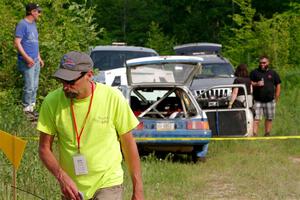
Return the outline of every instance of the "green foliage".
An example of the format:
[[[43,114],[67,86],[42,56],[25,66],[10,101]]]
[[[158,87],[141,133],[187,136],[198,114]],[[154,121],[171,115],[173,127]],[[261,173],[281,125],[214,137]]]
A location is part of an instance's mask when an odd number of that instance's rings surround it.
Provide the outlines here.
[[[1,97],[0,106],[0,130],[3,130],[8,132],[12,134],[26,136],[31,135],[34,133],[33,129],[34,125],[29,122],[24,115],[21,107],[17,106],[18,101],[21,101],[15,97],[19,96],[20,90],[12,89],[11,89],[4,92],[0,93],[0,99]]]
[[[4,2],[0,2],[0,14],[3,21],[3,22],[0,23],[0,46],[1,44],[0,53],[0,86],[1,90],[5,90],[7,88],[13,88],[16,82],[17,84],[19,79],[18,76],[15,72],[16,72],[16,66],[15,68],[16,62],[16,54],[13,46],[13,42],[14,38],[13,35],[16,23],[17,23],[16,17],[14,15],[13,7],[9,6]]]
[[[88,7],[84,4],[71,3],[68,1],[58,0],[54,1],[42,0],[39,3],[43,10],[41,18],[37,23],[39,33],[40,49],[41,56],[45,63],[45,67],[41,70],[38,100],[39,101],[51,90],[57,87],[57,84],[55,80],[51,78],[52,75],[59,63],[61,56],[69,51],[74,50],[87,51],[89,46],[97,43],[97,37],[96,25],[93,18],[94,12],[94,7]],[[0,25],[1,32],[0,35],[1,48],[0,53],[0,86],[3,90],[14,88],[21,93],[21,87],[23,86],[21,76],[16,67],[16,51],[13,45],[15,25],[25,16],[25,3],[19,0],[9,4],[5,1],[0,1],[0,13],[4,21]],[[16,94],[15,98],[20,99],[20,94]]]
[[[96,44],[98,45],[110,45],[114,42],[113,41],[110,36],[110,35],[106,29],[105,28],[101,28],[99,32],[102,34],[99,36],[98,35],[99,39],[99,43]]]
[[[299,41],[300,31],[299,4],[291,4],[291,10],[281,14],[276,14],[270,19],[266,19],[261,17],[259,21],[254,21],[255,11],[251,6],[251,0],[236,0],[235,2],[241,10],[241,14],[237,14],[233,15],[233,19],[236,25],[236,26],[230,29],[232,35],[228,34],[224,36],[225,45],[225,55],[230,58],[233,64],[236,65],[240,63],[247,63],[252,68],[257,66],[258,57],[263,54],[270,56],[272,67],[275,68],[284,78],[286,73],[294,70],[299,67],[299,57],[300,39]]]
[[[65,4],[64,1],[54,1],[52,5],[43,9],[43,18],[39,24],[40,35],[40,46],[42,57],[45,61],[45,67],[42,71],[40,78],[40,95],[44,96],[57,85],[53,79],[49,79],[49,75],[52,75],[59,63],[61,56],[71,50],[87,51],[89,46],[97,42],[97,37],[96,26],[93,19],[94,9],[85,7],[87,6],[74,3]]]
[[[232,19],[235,23],[235,26],[228,28],[231,33],[232,34],[224,34],[224,41],[226,41],[224,47],[226,57],[229,57],[234,65],[238,65],[240,63],[249,63],[252,58],[253,57],[257,56],[255,50],[255,46],[256,48],[258,42],[255,36],[255,32],[253,31],[254,27],[254,22],[253,18],[255,14],[255,10],[251,6],[251,0],[235,0],[234,3],[238,5],[241,11],[240,13],[233,14]],[[224,30],[224,33],[228,31],[228,30]]]
[[[174,37],[170,38],[167,36],[165,36],[161,29],[160,29],[158,24],[154,22],[152,22],[150,26],[150,30],[148,33],[148,40],[146,44],[146,46],[156,50],[160,55],[168,55],[172,54],[173,51],[173,47],[175,43],[175,39]]]

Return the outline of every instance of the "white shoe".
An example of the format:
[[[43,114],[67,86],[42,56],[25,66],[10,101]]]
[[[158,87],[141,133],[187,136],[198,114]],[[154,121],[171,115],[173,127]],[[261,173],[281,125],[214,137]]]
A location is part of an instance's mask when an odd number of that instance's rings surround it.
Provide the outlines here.
[[[34,110],[32,106],[30,105],[31,106],[27,106],[23,108],[23,111],[26,112],[33,112],[33,110]]]

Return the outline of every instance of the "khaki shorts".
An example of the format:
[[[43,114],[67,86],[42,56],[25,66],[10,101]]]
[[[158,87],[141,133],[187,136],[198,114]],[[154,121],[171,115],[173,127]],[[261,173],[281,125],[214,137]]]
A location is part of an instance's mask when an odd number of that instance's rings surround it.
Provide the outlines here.
[[[116,185],[118,186],[113,186],[111,187],[98,189],[95,193],[92,199],[90,200],[122,200],[123,194],[123,185]]]
[[[93,197],[94,198],[88,199],[91,200],[122,200],[123,194],[123,185],[118,185],[114,186],[105,188],[98,189],[95,193]],[[61,200],[70,200],[62,196]]]

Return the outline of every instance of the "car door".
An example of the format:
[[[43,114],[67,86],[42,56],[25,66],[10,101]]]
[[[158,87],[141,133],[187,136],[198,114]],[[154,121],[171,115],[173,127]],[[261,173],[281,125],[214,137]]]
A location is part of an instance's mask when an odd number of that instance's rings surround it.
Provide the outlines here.
[[[212,87],[205,90],[201,94],[194,92],[194,93],[199,104],[201,108],[205,111],[208,118],[210,128],[213,136],[252,136],[253,118],[253,114],[249,106],[252,105],[250,101],[252,101],[251,95],[247,94],[245,85],[239,84],[232,84],[230,85],[221,85]],[[222,91],[231,91],[231,89],[236,87],[240,90],[244,90],[244,98],[241,95],[240,99],[244,99],[243,103],[236,99],[235,104],[232,108],[228,108],[229,102],[231,98],[231,92],[226,93]]]

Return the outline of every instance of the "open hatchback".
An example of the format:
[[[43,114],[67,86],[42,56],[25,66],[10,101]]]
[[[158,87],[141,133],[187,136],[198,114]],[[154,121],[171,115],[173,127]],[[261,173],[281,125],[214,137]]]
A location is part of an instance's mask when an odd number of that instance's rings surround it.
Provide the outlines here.
[[[126,63],[128,85],[119,87],[128,100],[133,111],[140,121],[139,125],[133,132],[136,141],[140,150],[147,151],[163,151],[183,153],[186,152],[192,153],[194,159],[205,157],[208,145],[211,135],[211,130],[209,129],[207,116],[201,109],[192,93],[188,87],[195,74],[201,70],[201,58],[186,56],[159,56],[155,57],[141,58],[129,60]]]

